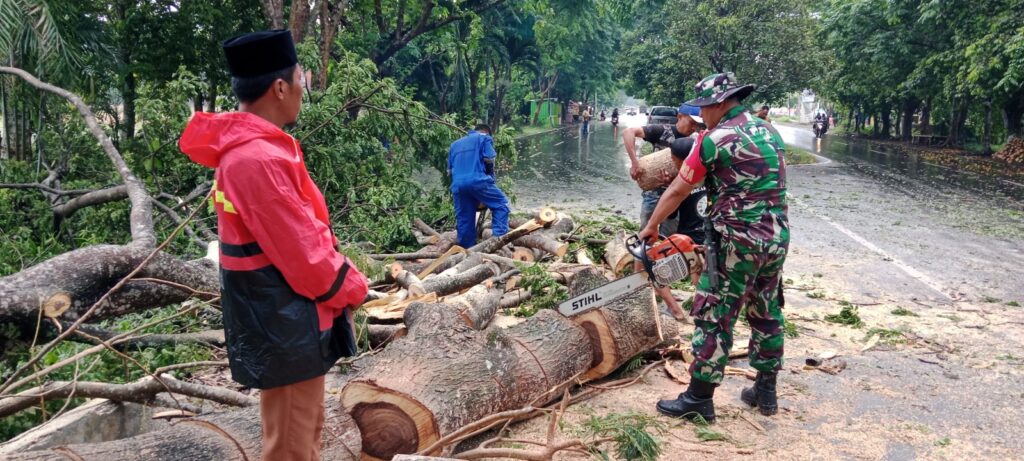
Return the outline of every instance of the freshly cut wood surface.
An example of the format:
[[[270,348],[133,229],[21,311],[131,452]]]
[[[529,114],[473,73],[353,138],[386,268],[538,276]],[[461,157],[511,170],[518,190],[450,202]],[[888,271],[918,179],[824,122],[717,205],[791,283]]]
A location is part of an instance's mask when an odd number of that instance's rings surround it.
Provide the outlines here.
[[[568,249],[568,243],[560,242],[541,234],[531,234],[516,239],[513,243],[516,245],[534,249],[538,249],[559,258],[564,256]]]
[[[344,387],[340,402],[356,421],[363,436],[363,460],[386,460],[399,453],[414,453],[427,447],[442,435],[487,415],[550,399],[549,391],[552,387],[586,370],[591,360],[590,344],[582,328],[552,310],[544,310],[522,323],[507,329],[493,328],[482,331],[471,329],[452,305],[415,303],[407,309],[405,320],[410,334],[389,346]]]
[[[622,274],[630,265],[634,261],[634,257],[628,252],[626,244],[627,234],[623,231],[619,231],[614,236],[605,246],[605,253],[604,257],[605,261],[615,274]]]

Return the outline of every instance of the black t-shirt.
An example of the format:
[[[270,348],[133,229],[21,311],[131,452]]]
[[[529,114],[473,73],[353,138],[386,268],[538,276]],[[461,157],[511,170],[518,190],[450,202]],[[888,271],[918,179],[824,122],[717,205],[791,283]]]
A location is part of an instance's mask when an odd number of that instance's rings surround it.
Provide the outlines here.
[[[668,148],[676,138],[681,138],[685,136],[679,133],[674,125],[666,125],[648,125],[643,128],[644,135],[643,139],[658,148]]]

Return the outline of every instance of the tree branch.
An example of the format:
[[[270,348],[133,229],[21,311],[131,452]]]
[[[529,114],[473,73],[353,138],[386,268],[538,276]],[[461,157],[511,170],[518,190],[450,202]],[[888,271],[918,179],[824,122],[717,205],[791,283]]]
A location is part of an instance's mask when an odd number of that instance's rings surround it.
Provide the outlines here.
[[[63,190],[50,187],[41,183],[27,184],[8,184],[0,184],[0,189],[36,189],[46,193],[61,196],[84,195],[96,190],[88,189]]]
[[[128,189],[126,185],[121,185],[89,192],[52,208],[53,213],[61,219],[66,219],[82,208],[99,205],[111,202],[118,201],[128,198]]]
[[[148,377],[130,384],[115,384],[96,382],[54,381],[10,396],[3,396],[0,400],[0,417],[5,417],[36,405],[43,399],[63,399],[73,394],[78,397],[99,398],[145,404],[151,403],[157,394],[164,392],[168,389],[174,393],[234,406],[251,406],[258,403],[257,399],[229,389],[180,381],[166,374],[159,377],[163,383]]]
[[[50,92],[62,97],[75,106],[85,121],[91,133],[98,141],[124,182],[132,206],[130,216],[132,243],[147,248],[155,246],[157,242],[152,219],[152,206],[150,202],[150,197],[143,182],[131,171],[125,161],[101,126],[89,106],[83,102],[79,96],[67,90],[42,81],[31,74],[21,69],[13,67],[0,66],[0,73],[14,74],[39,90]]]

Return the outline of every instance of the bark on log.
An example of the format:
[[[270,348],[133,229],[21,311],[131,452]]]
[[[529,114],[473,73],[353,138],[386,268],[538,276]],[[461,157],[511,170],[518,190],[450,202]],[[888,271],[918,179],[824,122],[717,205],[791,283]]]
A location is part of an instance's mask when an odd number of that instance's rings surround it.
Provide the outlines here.
[[[474,286],[490,277],[498,275],[500,271],[495,263],[486,262],[477,265],[461,273],[449,275],[440,275],[428,278],[423,281],[423,287],[426,293],[435,293],[439,296],[442,296],[457,292]]]
[[[420,231],[425,235],[429,236],[440,237],[441,234],[434,229],[419,218],[414,218],[412,222],[414,228]]]
[[[678,169],[675,165],[670,149],[663,149],[639,158],[639,163],[642,169],[642,175],[637,181],[640,188],[645,191],[665,186],[665,181],[662,179],[663,173],[673,177],[678,173]]]
[[[35,322],[40,305],[57,294],[64,294],[70,297],[71,305],[59,318],[63,320],[75,320],[123,277],[133,270],[152,251],[136,245],[95,245],[67,252],[8,276],[0,278],[0,321]],[[92,317],[94,321],[183,301],[194,295],[191,291],[147,281],[130,281],[100,306]],[[214,263],[205,259],[183,261],[164,253],[159,253],[136,277],[164,280],[212,295],[219,295],[219,276]]]
[[[409,327],[409,335],[390,346],[346,385],[341,394],[341,403],[353,416],[363,435],[363,460],[386,460],[399,453],[414,453],[427,447],[444,434],[487,415],[532,404],[539,405],[550,399],[549,390],[587,369],[592,359],[588,340],[584,331],[570,320],[551,310],[544,310],[525,322],[505,330],[493,328],[480,332],[468,327],[449,306],[417,303],[407,308],[405,322]]]
[[[616,298],[600,309],[593,310],[573,317],[573,320],[586,330],[594,354],[591,369],[581,377],[586,380],[593,380],[606,376],[633,357],[658,345],[666,337],[675,337],[678,333],[678,324],[674,322],[663,322],[657,304],[654,291],[651,287],[645,286]],[[575,296],[606,283],[608,279],[603,276],[598,268],[594,267],[590,270],[580,272],[569,285],[570,295]]]
[[[406,335],[406,330],[405,326],[401,324],[391,325],[368,324],[366,328],[368,340],[371,348],[376,349],[384,346]]]
[[[42,399],[64,399],[70,396],[93,398],[102,398],[146,404],[152,403],[156,395],[165,392],[169,389],[176,394],[198,398],[236,406],[251,406],[258,403],[257,399],[232,390],[180,381],[168,375],[162,375],[161,382],[149,377],[129,384],[115,384],[100,382],[72,382],[62,381],[52,382],[20,392],[16,395],[0,399],[0,417],[5,417],[30,407],[37,406]]]
[[[134,437],[102,443],[76,444],[41,450],[13,454],[4,459],[14,461],[65,461],[69,459],[85,461],[120,461],[221,460],[228,461],[260,459],[261,445],[261,425],[258,405],[241,410],[209,414],[177,421],[170,428],[146,433]],[[359,433],[351,417],[340,409],[336,398],[329,396],[326,403],[325,424],[322,439],[322,459],[345,461],[357,461],[361,447]]]
[[[499,309],[510,309],[518,306],[526,302],[532,298],[533,294],[527,290],[519,288],[504,294],[499,303]]]
[[[415,297],[419,297],[426,293],[426,291],[422,281],[413,273],[407,270],[400,264],[396,262],[391,265],[390,270],[392,276],[400,286],[408,290],[410,296]]]
[[[625,231],[619,231],[606,245],[604,259],[612,271],[616,274],[622,274],[630,265],[634,260],[633,256],[628,252],[625,241],[627,237]]]
[[[471,328],[478,330],[485,328],[490,323],[497,311],[503,292],[499,289],[490,289],[483,285],[476,285],[464,294],[454,298],[446,299],[445,303],[459,307],[459,314]]]
[[[515,240],[513,244],[524,247],[541,250],[554,256],[560,258],[564,256],[568,249],[568,244],[557,241],[544,235],[535,234],[521,237]]]

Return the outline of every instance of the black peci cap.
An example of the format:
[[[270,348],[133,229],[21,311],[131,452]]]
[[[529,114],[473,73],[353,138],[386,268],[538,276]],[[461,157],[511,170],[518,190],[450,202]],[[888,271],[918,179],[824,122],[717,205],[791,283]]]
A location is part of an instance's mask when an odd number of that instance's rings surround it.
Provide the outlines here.
[[[297,64],[297,55],[291,34],[286,28],[277,30],[248,33],[228,39],[222,45],[231,75],[238,78],[251,78],[288,68]]]

